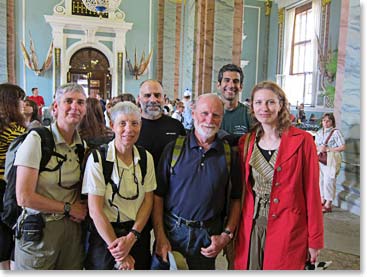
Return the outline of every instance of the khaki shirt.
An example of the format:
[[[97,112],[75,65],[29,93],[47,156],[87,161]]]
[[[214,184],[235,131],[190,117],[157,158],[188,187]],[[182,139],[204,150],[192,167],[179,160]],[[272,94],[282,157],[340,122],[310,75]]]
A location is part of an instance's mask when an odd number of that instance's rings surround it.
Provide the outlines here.
[[[78,189],[66,189],[58,186],[60,176],[61,178],[61,185],[64,187],[70,187],[80,181],[80,167],[79,158],[77,154],[77,144],[81,144],[83,143],[77,131],[75,131],[71,145],[67,144],[58,129],[55,122],[51,126],[51,128],[55,143],[56,152],[67,157],[66,161],[62,164],[61,169],[51,172],[44,171],[40,173],[36,188],[36,192],[41,195],[54,200],[73,203],[78,199],[81,187],[79,185]],[[39,169],[40,161],[42,156],[41,149],[41,137],[35,132],[31,132],[26,138],[18,150],[15,160],[14,165],[18,166],[22,166]],[[52,156],[46,167],[49,168],[54,168],[57,164],[59,158]],[[26,209],[32,213],[39,212],[31,209]]]

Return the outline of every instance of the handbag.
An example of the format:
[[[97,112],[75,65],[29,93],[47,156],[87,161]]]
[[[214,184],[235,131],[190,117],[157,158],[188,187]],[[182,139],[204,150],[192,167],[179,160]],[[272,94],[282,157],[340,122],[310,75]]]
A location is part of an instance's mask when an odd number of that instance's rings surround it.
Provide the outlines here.
[[[319,162],[325,165],[327,165],[327,152],[321,152],[318,154],[318,158]],[[330,133],[324,143],[325,147],[326,146],[329,140],[335,129],[332,129]]]
[[[238,228],[237,228],[234,233],[233,239],[224,247],[224,254],[226,255],[226,259],[228,264],[228,269],[230,270],[234,270],[235,247],[238,232]],[[243,159],[245,165],[245,163],[249,146],[249,144],[252,134],[249,134],[245,139],[244,146]],[[244,179],[243,184],[241,200],[241,212],[242,212],[245,190],[245,181]]]
[[[325,165],[327,165],[327,152],[321,152],[318,154],[318,158],[319,162]]]

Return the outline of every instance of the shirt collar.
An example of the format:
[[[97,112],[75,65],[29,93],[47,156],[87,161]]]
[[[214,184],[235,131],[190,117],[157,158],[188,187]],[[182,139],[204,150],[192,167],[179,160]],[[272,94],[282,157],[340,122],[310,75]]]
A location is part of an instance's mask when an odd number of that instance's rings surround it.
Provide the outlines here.
[[[66,145],[66,142],[64,138],[60,132],[58,127],[57,125],[57,121],[53,122],[50,127],[52,131],[54,137],[55,145],[57,144],[61,144],[65,143]],[[78,131],[75,130],[73,136],[73,140],[70,146],[73,146],[78,144],[83,145],[83,143],[78,132]]]
[[[201,147],[198,143],[194,133],[195,132],[194,128],[189,134],[188,136],[189,142],[189,147],[192,148],[197,148]],[[210,149],[215,149],[216,151],[220,151],[221,147],[222,147],[222,143],[221,138],[220,140],[217,134],[216,134],[214,140],[210,146]]]
[[[106,158],[107,161],[114,162],[116,159],[115,141],[115,139],[114,138],[113,140],[108,143],[108,149],[107,153]],[[134,154],[134,165],[137,165],[139,161],[141,158],[138,150],[136,146],[134,144],[133,148]]]

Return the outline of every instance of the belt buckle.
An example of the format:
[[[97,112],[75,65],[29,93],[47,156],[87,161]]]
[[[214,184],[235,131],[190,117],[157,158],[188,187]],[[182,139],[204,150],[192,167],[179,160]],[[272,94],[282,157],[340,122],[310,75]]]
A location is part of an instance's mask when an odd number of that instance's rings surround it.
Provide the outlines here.
[[[186,223],[187,226],[195,228],[202,227],[202,225],[201,221],[196,221],[188,220],[186,221],[187,225]]]

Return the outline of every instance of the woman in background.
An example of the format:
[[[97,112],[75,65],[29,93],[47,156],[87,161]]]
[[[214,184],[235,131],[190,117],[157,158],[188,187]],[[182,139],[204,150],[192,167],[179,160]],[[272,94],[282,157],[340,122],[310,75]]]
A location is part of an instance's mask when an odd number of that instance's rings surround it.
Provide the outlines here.
[[[335,116],[331,113],[325,113],[322,117],[322,127],[316,134],[315,141],[317,148],[318,153],[323,152],[327,152],[327,165],[322,164],[324,163],[319,162],[320,170],[320,187],[322,210],[324,213],[332,211],[332,202],[335,197],[336,189],[336,178],[340,170],[341,162],[341,154],[345,149],[345,141],[343,135],[340,130],[336,129]]]
[[[4,179],[5,161],[6,153],[11,142],[18,136],[24,133],[26,129],[24,117],[21,111],[23,107],[23,100],[26,94],[19,86],[11,84],[4,83],[0,85],[0,199],[1,197],[0,206],[0,214],[3,210],[3,197],[5,190],[6,183]],[[0,270],[6,270],[10,269],[10,260],[14,258],[14,246],[13,233],[12,229],[3,223],[0,218]]]
[[[270,81],[265,81],[258,84],[253,88],[251,96],[251,112],[254,119],[254,125],[251,132],[242,136],[239,142],[239,153],[244,181],[244,200],[235,249],[234,269],[263,270],[303,270],[308,259],[314,265],[320,249],[323,248],[323,221],[320,203],[319,180],[319,170],[315,144],[311,135],[304,131],[291,126],[288,103],[285,93],[278,85]]]
[[[27,98],[24,102],[23,108],[22,111],[25,118],[25,123],[27,127],[28,130],[32,128],[39,127],[43,126],[42,125],[39,119],[39,115],[38,108],[37,104],[33,101],[28,99]]]
[[[78,128],[79,133],[82,139],[84,139],[89,147],[97,146],[103,144],[107,143],[113,139],[114,134],[111,128],[107,127],[104,122],[104,116],[100,102],[100,101],[95,98],[87,98],[86,103],[86,114],[82,120]]]

